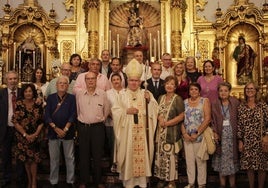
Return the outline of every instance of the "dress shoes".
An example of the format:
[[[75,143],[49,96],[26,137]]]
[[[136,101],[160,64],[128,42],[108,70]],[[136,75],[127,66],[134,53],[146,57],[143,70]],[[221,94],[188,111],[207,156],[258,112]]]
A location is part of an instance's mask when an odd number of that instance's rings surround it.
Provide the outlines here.
[[[51,184],[51,188],[58,188],[58,184]]]
[[[11,181],[7,180],[5,180],[1,182],[0,185],[1,188],[6,188],[10,186],[11,185]]]
[[[67,183],[67,187],[70,188],[75,188],[76,187],[74,183]]]

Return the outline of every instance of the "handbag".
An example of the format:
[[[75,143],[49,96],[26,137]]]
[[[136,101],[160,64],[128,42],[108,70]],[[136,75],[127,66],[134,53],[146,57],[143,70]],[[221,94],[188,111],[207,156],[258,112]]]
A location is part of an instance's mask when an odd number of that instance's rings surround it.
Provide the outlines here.
[[[207,146],[207,150],[208,154],[213,155],[216,150],[216,144],[214,140],[213,131],[211,127],[209,126],[208,126],[203,133],[203,135],[205,139]]]
[[[261,142],[262,150],[264,153],[268,153],[268,135],[266,132],[264,136],[263,132],[263,128],[264,124],[263,119],[263,113],[261,108],[261,115],[262,119],[261,124]]]

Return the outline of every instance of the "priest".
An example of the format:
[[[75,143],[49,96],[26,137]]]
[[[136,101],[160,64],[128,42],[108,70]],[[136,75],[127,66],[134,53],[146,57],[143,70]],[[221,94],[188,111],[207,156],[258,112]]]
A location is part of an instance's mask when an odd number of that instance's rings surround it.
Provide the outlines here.
[[[152,94],[148,91],[140,89],[142,70],[142,66],[135,58],[128,63],[125,71],[128,77],[128,85],[127,89],[120,93],[118,99],[112,108],[112,112],[114,123],[115,139],[117,146],[117,171],[120,175],[119,177],[123,182],[124,187],[128,188],[132,188],[136,186],[143,188],[147,187],[147,182],[152,174],[151,175],[151,170],[154,148],[154,134],[156,127],[157,121],[158,105]],[[147,104],[147,110],[145,109]]]

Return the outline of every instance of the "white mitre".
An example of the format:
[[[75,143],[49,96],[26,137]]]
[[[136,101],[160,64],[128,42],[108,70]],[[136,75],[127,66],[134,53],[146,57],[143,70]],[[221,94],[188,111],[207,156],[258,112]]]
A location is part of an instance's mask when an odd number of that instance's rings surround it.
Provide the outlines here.
[[[132,77],[136,77],[141,78],[141,77],[143,73],[143,68],[141,64],[135,59],[132,59],[127,65],[125,69],[125,72],[128,78]]]

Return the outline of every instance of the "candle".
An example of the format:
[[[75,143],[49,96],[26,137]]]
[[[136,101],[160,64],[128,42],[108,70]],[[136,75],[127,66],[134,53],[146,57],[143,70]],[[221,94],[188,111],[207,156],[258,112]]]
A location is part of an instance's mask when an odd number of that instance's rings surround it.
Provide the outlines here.
[[[41,44],[41,68],[43,68],[43,55],[44,51],[43,48],[43,44]]]
[[[152,53],[152,36],[150,32],[149,35],[149,57],[151,61]]]
[[[21,49],[19,52],[19,71],[21,68]]]
[[[119,34],[117,34],[117,56],[119,59],[119,51],[120,53],[119,46],[120,46],[119,43]]]
[[[259,57],[260,61],[259,59],[260,63],[260,76],[261,80],[262,80],[264,76],[263,71],[262,58],[263,54],[262,53],[262,45],[263,44],[259,43]]]
[[[99,44],[101,44],[100,48],[101,50],[105,49],[105,44],[103,39],[103,35],[101,35],[100,38]]]
[[[157,40],[158,54],[158,59],[159,61],[161,57],[160,52],[160,34],[158,29],[157,34]]]
[[[113,43],[112,47],[113,49],[112,48],[113,51],[112,55],[114,56],[111,57],[115,57],[115,41],[113,40],[112,44]]]
[[[156,53],[156,39],[154,39],[154,47],[153,45],[154,49],[154,55],[156,61],[156,59],[157,53],[156,55],[157,51]]]
[[[9,50],[8,48],[6,54],[7,52],[7,56],[6,60],[7,58],[6,65],[6,71],[5,69],[6,73],[8,71],[9,59]]]
[[[109,30],[108,44],[108,49],[111,54],[111,30]]]
[[[35,51],[33,51],[33,69],[35,69]]]
[[[15,71],[16,58],[16,42],[14,42],[14,51],[13,49],[14,53],[14,57],[13,64],[13,68]]]

